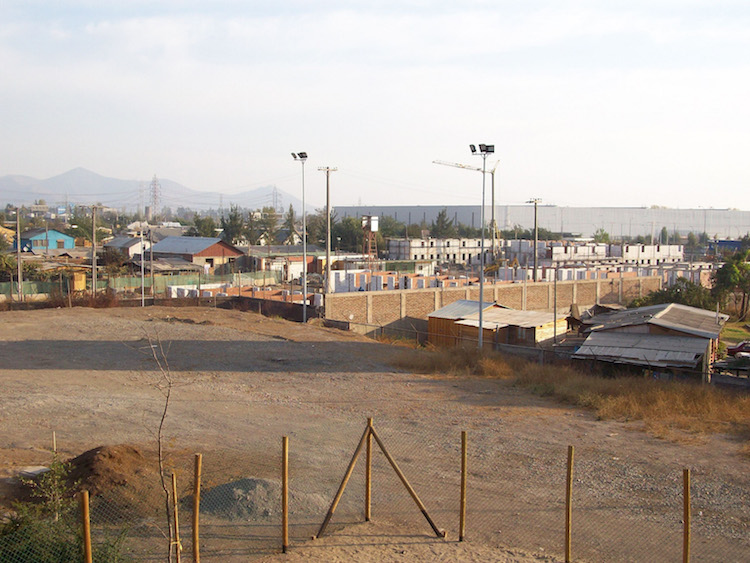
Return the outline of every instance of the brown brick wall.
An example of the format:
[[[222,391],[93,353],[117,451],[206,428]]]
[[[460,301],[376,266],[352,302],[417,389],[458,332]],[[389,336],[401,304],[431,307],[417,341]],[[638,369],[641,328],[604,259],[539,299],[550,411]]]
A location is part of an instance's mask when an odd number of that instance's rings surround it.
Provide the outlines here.
[[[614,279],[610,280],[605,279],[600,281],[599,290],[599,302],[603,304],[615,304],[619,302],[619,280]]]
[[[510,284],[506,285],[498,286],[497,291],[497,302],[501,305],[515,309],[521,310],[523,307],[523,288],[522,284]]]
[[[367,322],[366,307],[366,296],[364,292],[359,292],[352,295],[346,295],[342,294],[331,296],[332,298],[326,300],[326,317],[335,320],[350,321],[363,324]]]
[[[422,318],[426,318],[428,314],[435,310],[435,300],[433,292],[416,291],[414,292],[406,293],[406,309],[405,313],[407,317]]]
[[[548,308],[548,299],[549,291],[546,283],[539,285],[527,284],[527,297],[526,310],[543,310]]]
[[[577,282],[576,291],[576,302],[581,305],[586,306],[590,306],[596,304],[596,281],[583,281]]]
[[[372,323],[378,325],[385,325],[397,321],[401,318],[400,310],[401,296],[400,292],[380,292],[372,296]]]
[[[466,299],[467,288],[446,288],[440,289],[370,292],[330,295],[326,300],[326,317],[333,320],[350,321],[361,324],[367,324],[367,300],[369,295],[372,302],[371,318],[373,324],[390,325],[401,319],[401,296],[405,294],[405,316],[414,319],[425,319],[432,311],[461,299]],[[608,280],[581,280],[573,282],[557,282],[558,309],[564,309],[572,303],[575,290],[576,303],[585,306],[596,304],[596,287],[598,282],[600,289],[599,302],[604,303],[618,303],[620,278]],[[498,304],[523,310],[523,284],[488,284],[485,288],[485,301],[492,301],[496,291]],[[552,307],[550,283],[527,283],[526,287],[527,297],[526,310],[548,310]],[[659,289],[661,281],[657,278],[627,279],[623,281],[623,300],[625,304],[639,295],[639,285],[642,285],[642,294],[646,295],[650,291]],[[472,286],[468,288],[469,299],[477,300],[479,296],[478,286]]]

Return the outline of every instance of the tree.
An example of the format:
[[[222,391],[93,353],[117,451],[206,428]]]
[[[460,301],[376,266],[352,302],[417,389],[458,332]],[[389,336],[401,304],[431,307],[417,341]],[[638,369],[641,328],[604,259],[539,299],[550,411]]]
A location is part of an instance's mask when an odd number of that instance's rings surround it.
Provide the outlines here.
[[[240,210],[239,206],[232,204],[227,219],[222,214],[221,221],[221,225],[222,231],[221,238],[231,244],[235,244],[239,242],[243,235],[245,228],[245,221],[243,212]]]
[[[388,216],[381,216],[379,223],[379,233],[385,238],[398,238],[406,236],[406,227],[404,223],[398,221],[392,217]]]
[[[448,219],[447,214],[447,208],[443,208],[438,214],[435,220],[430,224],[430,235],[435,238],[451,238],[456,236],[457,232],[452,219]]]
[[[603,243],[607,244],[610,243],[610,236],[608,232],[601,227],[596,230],[593,238],[596,243]]]
[[[199,237],[216,237],[216,224],[212,217],[202,217],[197,214],[195,214],[193,218],[193,226],[190,227],[186,233],[186,236]]]
[[[656,291],[651,292],[645,296],[637,299],[630,303],[629,307],[640,307],[659,304],[670,303],[676,303],[709,310],[714,310],[716,303],[716,299],[712,294],[710,290],[698,284],[691,282],[685,278],[679,277],[672,286]]]
[[[284,217],[283,229],[288,230],[288,234],[284,242],[287,244],[294,244],[296,237],[296,219],[294,209],[291,203],[287,212]]]
[[[259,222],[259,226],[261,233],[265,234],[269,245],[274,243],[279,228],[278,225],[278,215],[276,211],[273,207],[268,206],[262,208]]]
[[[750,293],[750,265],[747,261],[748,257],[748,251],[740,251],[729,257],[722,267],[713,274],[713,296],[721,303],[725,305],[730,297],[734,300],[735,310],[740,322],[744,322],[747,318],[750,303],[748,297]]]
[[[332,240],[340,241],[339,246],[342,250],[354,252],[361,251],[363,245],[364,237],[361,224],[357,218],[351,217],[346,217],[340,222],[332,226]]]
[[[660,239],[660,243],[663,244],[668,244],[669,236],[669,234],[666,226],[665,226],[661,228]]]

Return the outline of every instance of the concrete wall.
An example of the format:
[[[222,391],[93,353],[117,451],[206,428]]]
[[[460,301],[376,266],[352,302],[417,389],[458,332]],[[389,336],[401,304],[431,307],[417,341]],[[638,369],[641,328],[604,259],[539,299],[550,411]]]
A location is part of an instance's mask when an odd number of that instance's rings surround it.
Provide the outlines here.
[[[479,287],[475,285],[458,288],[436,288],[379,292],[372,291],[325,295],[324,316],[328,319],[366,325],[376,325],[397,328],[427,330],[426,318],[429,313],[460,299],[479,300]],[[562,313],[568,310],[573,303],[588,307],[598,303],[618,303],[627,304],[630,300],[661,288],[661,279],[657,277],[562,281],[557,282],[557,311]],[[555,292],[554,283],[538,282],[539,283],[486,284],[483,300],[522,310],[537,310],[552,311],[554,307]]]

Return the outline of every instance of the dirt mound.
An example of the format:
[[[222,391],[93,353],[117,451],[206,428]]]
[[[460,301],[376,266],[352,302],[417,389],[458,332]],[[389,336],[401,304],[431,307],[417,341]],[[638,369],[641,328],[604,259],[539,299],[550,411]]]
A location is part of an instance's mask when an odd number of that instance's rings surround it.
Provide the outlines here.
[[[70,482],[79,482],[78,489],[87,489],[92,496],[110,492],[119,488],[127,488],[136,491],[141,491],[153,488],[154,484],[158,484],[158,475],[156,470],[137,447],[130,445],[116,445],[112,446],[102,446],[89,450],[70,460],[71,467]]]
[[[202,493],[201,498],[201,512],[233,520],[248,520],[253,521],[280,518],[281,508],[281,485],[279,481],[266,479],[252,478],[246,478],[220,485]],[[289,505],[291,514],[298,512],[306,514],[317,513],[325,514],[327,507],[325,499],[319,495],[290,491]]]

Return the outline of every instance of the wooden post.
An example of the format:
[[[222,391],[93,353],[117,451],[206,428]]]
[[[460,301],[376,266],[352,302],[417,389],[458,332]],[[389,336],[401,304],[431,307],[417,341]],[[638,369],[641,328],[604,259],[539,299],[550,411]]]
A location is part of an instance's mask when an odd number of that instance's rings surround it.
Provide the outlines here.
[[[289,440],[287,436],[283,436],[282,441],[282,552],[287,553],[289,545],[288,528],[288,456]]]
[[[319,530],[315,537],[321,537],[330,521],[341,498],[353,471],[357,460],[366,441],[366,438],[372,433],[374,433],[374,429],[368,426],[365,430],[355,451],[335,497]]]
[[[572,525],[572,482],[573,470],[574,450],[574,446],[569,446],[568,449],[567,474],[566,487],[566,511],[565,534],[565,562],[568,563],[571,561],[571,547]]]
[[[83,537],[83,557],[84,563],[92,563],[92,549],[90,527],[89,498],[89,493],[86,489],[79,492],[79,499]]]
[[[200,563],[199,521],[200,507],[201,480],[202,464],[202,453],[195,454],[194,475],[193,513],[192,522],[192,535],[193,533],[192,543],[193,559],[194,563]]]
[[[57,452],[57,448],[56,433],[53,429],[52,435],[53,449],[53,453],[56,454]]]
[[[405,476],[387,450],[384,444],[373,427],[368,429],[378,444],[381,450],[389,462],[403,484],[419,508],[423,515],[430,525],[437,537],[445,537],[447,532],[438,529],[436,525],[427,512],[425,506],[409,483]]]
[[[371,521],[371,481],[372,459],[372,437],[371,433],[368,433],[366,447],[366,463],[365,486],[365,521]],[[367,426],[371,429],[373,425],[373,418],[367,418]]]
[[[460,499],[460,510],[459,533],[459,541],[463,541],[465,532],[466,497],[467,473],[467,435],[466,431],[461,431],[461,451],[462,455],[461,464],[461,476]]]
[[[691,527],[691,508],[690,485],[690,469],[683,469],[683,499],[684,503],[683,510],[683,520],[684,524],[683,529],[683,563],[689,563],[690,559]]]
[[[178,501],[177,493],[176,474],[172,473],[171,479],[172,483],[173,511],[174,540],[175,552],[175,559],[176,563],[180,563],[181,559],[181,547],[179,533]]]

